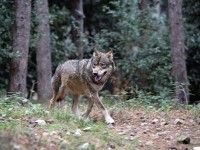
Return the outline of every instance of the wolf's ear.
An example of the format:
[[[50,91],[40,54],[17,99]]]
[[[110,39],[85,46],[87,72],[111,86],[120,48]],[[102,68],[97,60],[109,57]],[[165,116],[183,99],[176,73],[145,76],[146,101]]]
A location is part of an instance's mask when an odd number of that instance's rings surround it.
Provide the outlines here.
[[[113,51],[112,50],[106,53],[106,54],[110,60],[113,60]]]
[[[92,50],[94,51],[93,54],[94,57],[99,56],[100,56],[100,52],[95,48]]]

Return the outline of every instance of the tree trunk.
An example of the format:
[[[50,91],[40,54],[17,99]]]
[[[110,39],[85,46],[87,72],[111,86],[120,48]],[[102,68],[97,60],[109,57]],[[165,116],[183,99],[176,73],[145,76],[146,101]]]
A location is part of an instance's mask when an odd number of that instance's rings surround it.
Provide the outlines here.
[[[35,6],[37,22],[37,26],[36,30],[38,35],[37,44],[36,56],[37,68],[37,89],[38,97],[40,101],[45,100],[49,98],[51,94],[51,78],[52,74],[51,65],[51,55],[50,40],[50,36],[49,17],[48,0],[35,0]]]
[[[148,4],[147,0],[141,0],[139,4],[139,8],[144,11],[145,10],[147,10]]]
[[[9,77],[8,92],[18,92],[21,96],[25,96],[26,94],[26,83],[27,69],[28,57],[29,45],[30,27],[31,7],[31,0],[15,0],[15,20],[14,25],[13,40],[13,44],[12,51],[15,52],[19,52],[21,56],[12,59],[10,65]]]
[[[79,55],[79,59],[82,59],[83,57],[83,46],[81,38],[82,38],[83,30],[84,19],[85,15],[84,17],[83,6],[83,1],[81,0],[74,0],[72,3],[72,15],[74,20],[72,21],[74,21],[72,31],[72,40],[76,47]]]
[[[175,98],[179,99],[180,102],[183,102],[188,103],[189,95],[188,82],[186,66],[184,43],[183,27],[182,20],[182,0],[168,0],[169,23],[170,29],[170,36],[171,52],[172,66],[173,66],[172,70],[172,74],[174,78],[176,86],[174,96],[175,94]]]

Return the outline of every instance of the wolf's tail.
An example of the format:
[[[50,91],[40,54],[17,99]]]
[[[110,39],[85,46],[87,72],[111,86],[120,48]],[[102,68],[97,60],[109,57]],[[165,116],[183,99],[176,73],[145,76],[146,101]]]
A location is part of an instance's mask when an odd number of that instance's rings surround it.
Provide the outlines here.
[[[61,85],[61,74],[60,76],[61,69],[61,65],[59,65],[56,70],[54,75],[51,80],[52,88],[54,93],[57,94]],[[61,101],[59,99],[56,101]]]

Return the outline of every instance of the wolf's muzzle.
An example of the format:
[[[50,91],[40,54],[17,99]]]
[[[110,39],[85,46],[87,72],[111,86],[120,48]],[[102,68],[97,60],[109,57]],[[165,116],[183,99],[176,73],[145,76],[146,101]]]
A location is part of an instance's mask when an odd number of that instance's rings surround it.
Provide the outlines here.
[[[97,73],[93,73],[94,79],[96,82],[99,82],[107,72],[106,71],[101,75],[100,75]]]

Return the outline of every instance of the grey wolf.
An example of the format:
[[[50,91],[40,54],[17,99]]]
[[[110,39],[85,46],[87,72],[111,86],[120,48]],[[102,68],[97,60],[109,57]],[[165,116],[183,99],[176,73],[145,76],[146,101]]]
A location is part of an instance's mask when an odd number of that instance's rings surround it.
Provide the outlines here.
[[[83,117],[87,118],[91,111],[94,103],[95,103],[97,107],[101,110],[104,116],[105,120],[107,124],[113,124],[115,123],[111,116],[109,115],[108,111],[103,104],[99,98],[99,94],[98,93],[102,88],[115,69],[115,65],[113,59],[113,55],[112,51],[110,51],[106,53],[101,52],[96,49],[94,49],[93,55],[90,59],[74,60],[69,60],[62,64],[58,66],[53,77],[51,81],[53,93],[53,96],[50,102],[49,108],[53,108],[56,102],[59,101],[63,100],[66,96],[66,94],[70,92],[72,94],[73,98],[72,111],[78,118],[82,117],[79,112],[78,105],[79,101],[79,97],[80,95],[84,95],[88,96],[89,103],[87,109],[83,115]]]

